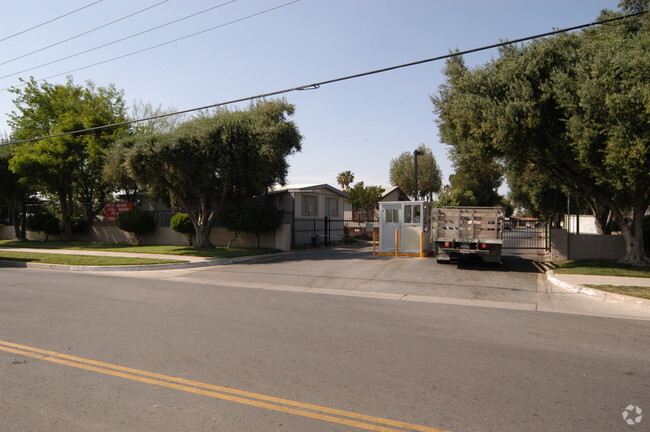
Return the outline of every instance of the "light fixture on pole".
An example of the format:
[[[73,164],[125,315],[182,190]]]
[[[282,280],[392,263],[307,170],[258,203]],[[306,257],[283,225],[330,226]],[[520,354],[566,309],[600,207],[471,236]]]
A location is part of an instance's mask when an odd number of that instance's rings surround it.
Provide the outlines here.
[[[418,198],[418,165],[417,156],[424,155],[424,152],[419,150],[414,150],[413,155],[414,153],[414,181],[415,179],[414,187],[414,197],[416,201]]]

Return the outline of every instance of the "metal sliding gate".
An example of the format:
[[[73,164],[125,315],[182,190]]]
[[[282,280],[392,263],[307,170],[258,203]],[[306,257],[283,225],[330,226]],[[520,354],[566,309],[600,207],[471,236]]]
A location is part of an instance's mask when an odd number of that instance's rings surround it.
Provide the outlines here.
[[[504,240],[503,249],[514,250],[545,250],[549,248],[549,232],[547,223],[542,221],[534,221],[522,226],[514,226],[509,230],[504,231]]]

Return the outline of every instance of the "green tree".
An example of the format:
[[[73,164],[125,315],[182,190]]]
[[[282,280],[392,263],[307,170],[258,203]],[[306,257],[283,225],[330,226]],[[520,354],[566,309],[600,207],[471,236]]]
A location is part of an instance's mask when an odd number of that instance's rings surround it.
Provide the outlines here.
[[[275,183],[284,184],[288,170],[287,156],[301,149],[301,136],[296,125],[285,117],[294,113],[294,107],[283,100],[254,102],[246,111],[232,111],[222,110],[210,117],[202,117],[186,122],[171,132],[136,135],[120,141],[118,151],[123,152],[123,159],[120,164],[141,187],[165,191],[173,205],[181,207],[189,216],[195,228],[196,247],[213,247],[209,237],[211,226],[228,199],[240,196],[251,196],[262,193]]]
[[[364,212],[366,220],[371,220],[375,219],[375,212],[379,207],[379,203],[382,197],[384,190],[383,188],[376,186],[365,186],[363,182],[358,182],[353,187],[348,190],[348,201],[355,211]]]
[[[439,193],[436,201],[434,202],[436,207],[453,206],[477,206],[477,199],[471,191],[453,187],[449,185],[444,185]]]
[[[255,233],[257,243],[256,247],[259,248],[260,244],[260,234],[267,232],[272,231],[278,228],[282,222],[283,215],[283,211],[272,206],[271,205],[253,205],[238,207],[225,211],[222,216],[222,222],[225,228],[233,233],[233,237],[229,242],[227,246],[229,249],[239,235],[243,232]]]
[[[643,216],[650,202],[650,112],[647,108],[650,94],[650,69],[646,60],[650,55],[650,29],[646,18],[633,18],[620,25],[602,26],[571,34],[566,34],[502,49],[498,58],[479,68],[469,70],[458,60],[448,62],[446,70],[447,82],[433,99],[439,119],[440,132],[443,142],[450,144],[460,153],[483,153],[503,162],[508,173],[523,182],[531,168],[543,175],[545,182],[554,184],[573,195],[589,198],[597,209],[607,209],[618,223],[626,244],[626,263],[641,264],[646,260],[643,251]],[[603,18],[619,13],[606,11]]]
[[[347,192],[351,184],[353,183],[354,179],[354,175],[351,171],[347,170],[349,171],[344,171],[338,174],[336,179],[337,183],[341,186],[342,190]]]
[[[16,146],[10,164],[10,169],[21,177],[23,182],[32,185],[43,194],[54,196],[59,202],[62,216],[64,239],[71,240],[72,231],[71,224],[75,200],[85,206],[85,216],[90,224],[102,209],[111,188],[102,178],[102,173],[106,150],[114,141],[125,133],[127,127],[112,127],[26,143]],[[8,116],[14,139],[21,140],[91,128],[123,121],[126,117],[122,95],[113,85],[106,87],[97,87],[89,80],[85,86],[76,85],[70,77],[65,85],[39,84],[32,78],[24,88],[10,90],[18,95],[14,101],[19,113],[13,112]]]
[[[242,208],[237,206],[236,208],[225,210],[221,217],[221,221],[224,227],[234,235],[228,242],[227,248],[231,248],[233,243],[242,232],[246,232],[253,223],[252,218],[252,213],[249,207]]]
[[[469,154],[471,155],[457,153],[453,147],[449,153],[456,171],[450,176],[449,181],[452,188],[470,192],[474,198],[473,203],[466,205],[483,206],[496,206],[501,204],[503,197],[497,192],[503,181],[502,169],[497,161],[488,156],[477,154]]]
[[[162,133],[171,132],[182,123],[183,117],[179,115],[169,116],[164,115],[177,111],[174,107],[170,107],[163,109],[161,105],[155,106],[150,103],[144,103],[141,99],[132,104],[130,112],[130,118],[134,120],[162,116],[164,117],[138,122],[133,124],[133,131],[135,134],[158,133]]]
[[[8,168],[11,157],[10,146],[2,146],[0,149],[0,202],[5,201],[9,207],[14,229],[15,238],[26,242],[26,204],[31,194],[28,186],[24,183],[20,182],[20,178]]]
[[[192,246],[192,236],[194,233],[194,228],[192,224],[191,220],[188,214],[184,213],[177,213],[170,219],[170,228],[174,231],[183,234],[187,236],[189,245]]]
[[[439,192],[442,185],[442,175],[439,167],[431,150],[422,143],[417,150],[423,153],[418,158],[418,196],[414,197],[415,193],[415,188],[414,157],[413,153],[405,152],[390,162],[390,181],[393,186],[399,186],[404,192],[417,199],[432,201],[433,194]]]
[[[135,238],[138,245],[142,245],[142,235],[155,231],[155,223],[152,217],[149,213],[136,209],[120,213],[117,218],[116,223],[121,230],[131,233]]]
[[[253,207],[253,214],[250,220],[254,223],[246,230],[255,234],[256,238],[256,248],[260,248],[260,235],[263,233],[274,231],[281,225],[284,214],[283,211],[272,206],[268,205],[257,205]]]

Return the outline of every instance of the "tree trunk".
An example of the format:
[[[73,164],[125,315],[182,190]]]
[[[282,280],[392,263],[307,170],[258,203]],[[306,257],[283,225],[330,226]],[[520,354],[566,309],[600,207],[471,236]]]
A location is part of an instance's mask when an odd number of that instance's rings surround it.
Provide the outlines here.
[[[622,262],[633,265],[641,265],[646,264],[648,260],[644,253],[643,220],[644,214],[647,206],[635,206],[632,215],[631,219],[626,218],[619,214],[617,218],[620,226],[621,232],[625,242],[626,254]]]
[[[27,221],[27,206],[25,200],[23,200],[21,204],[22,204],[22,215],[20,223],[20,233],[19,238],[23,241],[27,241],[27,233],[26,235],[27,229],[26,225]]]
[[[88,222],[89,226],[93,226],[94,219],[95,215],[93,208],[92,203],[86,203],[85,205],[84,203],[86,220]]]
[[[232,245],[233,242],[235,241],[239,234],[239,232],[235,232],[233,237],[229,242],[227,246],[228,249],[230,249]]]
[[[611,230],[608,224],[610,217],[610,211],[607,207],[599,206],[594,202],[592,200],[588,200],[588,205],[593,213],[595,220],[595,226],[597,234],[603,234],[607,235],[611,234]]]
[[[195,232],[195,236],[196,240],[194,246],[200,248],[215,248],[210,239],[211,226],[208,225],[207,227],[205,223],[200,223],[192,221],[194,226]]]
[[[62,217],[63,232],[61,237],[63,241],[68,242],[72,241],[72,199],[68,191],[61,191],[59,195]]]
[[[635,265],[642,265],[647,263],[646,257],[644,255],[644,243],[642,225],[642,220],[638,221],[633,221],[629,224],[621,225],[621,233],[625,241],[626,255],[622,262]],[[637,229],[640,224],[641,230]]]
[[[21,227],[21,220],[19,212],[18,205],[11,205],[11,215],[13,224],[14,232],[14,238],[20,241],[24,241],[27,239],[23,237],[25,236],[21,236],[22,232]]]

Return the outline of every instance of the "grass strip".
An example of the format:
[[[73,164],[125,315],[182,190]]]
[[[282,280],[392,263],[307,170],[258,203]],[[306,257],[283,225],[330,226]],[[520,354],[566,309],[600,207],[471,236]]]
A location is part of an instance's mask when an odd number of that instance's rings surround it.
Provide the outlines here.
[[[81,266],[112,266],[135,265],[168,264],[166,263],[179,263],[185,261],[160,259],[117,257],[89,256],[87,255],[67,255],[47,253],[18,252],[0,251],[0,260],[9,261],[30,262],[50,264],[70,265]]]
[[[604,285],[588,284],[584,286],[608,292],[641,298],[650,300],[650,287],[636,286],[624,286]]]
[[[556,268],[554,268],[555,273],[560,274],[572,274],[593,275],[606,276],[629,277],[635,277],[650,278],[650,265],[635,266],[614,261],[604,260],[567,260],[555,262]]]
[[[78,242],[34,241],[23,242],[7,240],[0,240],[0,246],[5,247],[27,248],[50,249],[82,250],[106,251],[136,253],[146,253],[217,258],[235,258],[239,257],[273,253],[278,251],[273,249],[263,248],[227,248],[223,247],[207,248],[197,248],[190,246],[144,246],[121,244],[94,242]]]

